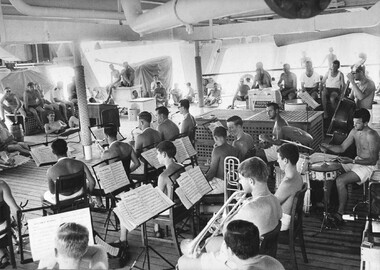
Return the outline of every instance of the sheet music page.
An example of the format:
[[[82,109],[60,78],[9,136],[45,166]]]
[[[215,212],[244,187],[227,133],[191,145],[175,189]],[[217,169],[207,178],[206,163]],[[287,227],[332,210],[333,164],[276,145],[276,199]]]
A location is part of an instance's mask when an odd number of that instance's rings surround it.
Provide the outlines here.
[[[57,157],[52,153],[52,149],[48,146],[37,146],[39,147],[35,147],[31,148],[31,154],[36,163],[37,167],[38,166],[49,163],[56,162],[57,162]]]
[[[151,212],[152,216],[154,216],[160,213],[168,208],[172,205],[174,204],[158,187],[154,188],[153,187],[153,186],[149,184],[150,185],[144,185],[141,189],[139,188],[138,192],[140,196],[140,197],[145,203],[150,212]]]
[[[148,162],[151,165],[155,168],[158,169],[164,166],[160,164],[157,158],[157,153],[155,148],[153,148],[146,151],[141,153],[141,154]]]
[[[198,190],[194,181],[188,173],[189,172],[185,172],[181,174],[181,175],[177,180],[177,182],[179,185],[183,190],[188,200],[193,204],[194,204],[199,201],[202,197],[202,196],[198,191]]]
[[[305,91],[306,92],[302,92],[302,91],[298,93],[298,96],[311,107],[314,109],[320,105],[312,98],[310,94]]]
[[[183,162],[187,159],[190,158],[184,145],[181,139],[183,138],[179,138],[174,141],[173,142],[176,148],[176,153],[175,157],[178,163],[182,163]]]
[[[175,192],[178,196],[183,205],[187,208],[185,209],[189,209],[191,208],[193,204],[188,200],[185,194],[185,193],[181,187],[178,187],[175,191]]]
[[[107,253],[113,256],[117,256],[119,251],[119,248],[114,247],[105,242],[97,235],[96,234],[95,239],[96,244],[97,244],[103,247]]]
[[[63,213],[36,218],[28,220],[28,223],[30,246],[33,260],[36,261],[51,256],[55,256],[54,251],[56,234],[59,227],[62,223],[74,222],[82,225],[86,227],[89,231],[89,245],[94,245],[93,236],[93,232],[91,220],[90,209],[88,208],[81,209],[67,212]]]
[[[209,183],[205,177],[199,166],[197,166],[187,171],[190,176],[194,181],[199,193],[203,196],[212,191],[212,189]]]
[[[130,184],[130,182],[125,171],[121,160],[108,165],[100,167],[96,167],[95,170],[98,177],[100,181],[101,186],[104,190],[105,193],[109,193],[114,191],[129,184]]]
[[[197,152],[191,143],[191,142],[188,136],[181,138],[182,141],[186,149],[187,153],[190,157],[197,155]]]
[[[127,217],[124,212],[123,214],[122,211],[120,208],[117,207],[113,209],[113,212],[116,214],[119,219],[121,224],[129,231],[131,231],[135,229],[136,227],[136,225],[131,223],[128,219],[129,218],[130,218],[129,216]]]
[[[14,166],[16,167],[26,163],[31,159],[28,157],[26,157],[21,155],[17,155],[12,158],[15,160],[15,164]]]
[[[111,163],[110,165],[114,178],[115,179],[117,188],[115,190],[124,186],[130,184],[130,180],[129,180],[121,160],[117,162]]]

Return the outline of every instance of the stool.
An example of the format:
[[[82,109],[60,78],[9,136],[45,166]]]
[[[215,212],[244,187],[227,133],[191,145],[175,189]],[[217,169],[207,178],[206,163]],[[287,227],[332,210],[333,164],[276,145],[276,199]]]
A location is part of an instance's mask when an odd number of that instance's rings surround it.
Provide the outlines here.
[[[358,202],[353,208],[353,212],[355,213],[357,209],[360,205],[364,205],[367,206],[367,211],[368,209],[369,204],[368,197],[368,190],[369,182],[380,182],[380,170],[374,170],[372,173],[371,177],[362,185],[363,187],[363,194],[362,201]]]

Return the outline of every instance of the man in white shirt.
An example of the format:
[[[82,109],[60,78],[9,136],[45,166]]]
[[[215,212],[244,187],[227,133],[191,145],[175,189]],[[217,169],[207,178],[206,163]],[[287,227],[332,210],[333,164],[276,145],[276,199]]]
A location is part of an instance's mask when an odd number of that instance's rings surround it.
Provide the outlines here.
[[[305,73],[302,74],[300,78],[302,90],[304,92],[308,92],[312,97],[315,101],[318,97],[319,89],[320,75],[316,72],[313,69],[312,61],[308,60],[305,65],[306,65],[306,69]]]

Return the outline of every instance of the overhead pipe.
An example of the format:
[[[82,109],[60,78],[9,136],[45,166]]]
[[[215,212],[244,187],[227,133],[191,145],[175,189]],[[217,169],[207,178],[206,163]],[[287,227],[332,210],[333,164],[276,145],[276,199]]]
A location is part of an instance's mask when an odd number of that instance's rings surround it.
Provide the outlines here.
[[[74,9],[67,8],[47,7],[43,7],[33,6],[26,3],[22,0],[9,0],[14,7],[21,13],[29,16],[51,18],[51,17],[66,18],[91,19],[102,20],[125,20],[124,14],[120,12],[104,11],[96,10]]]

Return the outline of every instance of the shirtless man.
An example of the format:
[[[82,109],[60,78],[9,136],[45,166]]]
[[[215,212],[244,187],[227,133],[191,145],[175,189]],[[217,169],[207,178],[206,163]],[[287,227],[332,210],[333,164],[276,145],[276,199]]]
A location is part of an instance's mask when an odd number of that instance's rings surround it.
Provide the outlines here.
[[[156,88],[155,88],[153,93],[153,97],[155,97],[156,101],[156,105],[157,107],[162,106],[168,106],[168,98],[166,89],[163,86],[159,80],[156,84]]]
[[[367,109],[362,108],[355,111],[353,117],[354,127],[341,145],[329,145],[323,142],[320,147],[322,151],[331,151],[335,153],[342,153],[353,143],[355,143],[357,152],[357,157],[353,159],[346,157],[338,157],[338,161],[342,163],[342,167],[345,172],[337,177],[336,182],[339,198],[339,206],[338,211],[335,215],[336,221],[341,222],[347,200],[347,184],[354,183],[362,184],[369,179],[373,171],[376,167],[377,162],[379,158],[380,142],[380,137],[377,132],[368,126],[368,122],[370,118],[370,115]]]
[[[235,139],[232,144],[232,146],[236,148],[238,151],[238,158],[242,161],[243,161],[245,156],[249,149],[252,149],[254,146],[254,142],[252,136],[247,133],[246,134],[243,130],[243,120],[238,116],[233,116],[227,119],[227,127],[229,132]]]
[[[279,107],[277,103],[268,103],[266,110],[268,115],[270,119],[275,121],[273,129],[272,136],[266,134],[262,134],[258,136],[260,141],[270,143],[272,146],[266,149],[258,149],[255,154],[262,159],[267,162],[272,162],[277,160],[277,152],[278,146],[282,144],[283,135],[282,128],[283,127],[288,125],[287,121],[282,118],[279,112]]]
[[[123,65],[124,69],[120,72],[121,78],[121,86],[130,87],[134,86],[135,74],[135,70],[127,63],[129,62],[124,62]]]
[[[249,89],[250,91],[250,87],[246,84],[245,83],[244,78],[242,77],[239,82],[239,84],[234,96],[231,107],[231,109],[234,109],[235,100],[244,101],[246,101],[246,108],[247,110],[249,106],[248,93]]]
[[[44,125],[39,116],[39,113],[43,113],[44,112],[42,99],[39,92],[34,87],[34,83],[30,81],[27,85],[27,88],[24,93],[24,107],[26,111],[27,112],[31,112],[36,120],[38,124],[41,129],[44,129]]]
[[[334,50],[331,46],[329,49],[329,52],[325,57],[321,65],[322,66],[327,59],[328,63],[328,68],[331,69],[332,69],[333,65],[333,63],[336,59],[337,61],[337,57],[334,53],[333,54]]]
[[[76,173],[80,171],[84,171],[86,175],[87,181],[87,186],[90,194],[92,192],[95,186],[95,180],[85,163],[76,159],[71,158],[67,157],[67,152],[68,150],[66,141],[62,139],[58,139],[53,142],[51,146],[53,154],[57,156],[58,160],[56,164],[51,167],[47,170],[47,177],[49,190],[44,193],[44,199],[49,202],[55,204],[55,183],[58,177],[71,174]],[[72,191],[72,194],[66,195],[60,195],[62,198],[62,200],[77,196],[83,192],[85,192],[80,188]]]
[[[111,71],[110,74],[111,81],[111,85],[113,85],[119,81],[120,81],[120,74],[119,70],[115,69],[114,65],[112,64],[110,64],[109,67]]]
[[[375,83],[373,81],[366,77],[365,72],[365,66],[361,65],[356,70],[354,73],[347,73],[347,77],[351,84],[352,90],[349,98],[355,99],[356,104],[356,108],[359,109],[363,108],[369,111],[371,116],[368,123],[371,127],[372,121],[372,105],[376,89]]]
[[[161,139],[164,140],[172,140],[176,138],[179,134],[179,129],[177,125],[172,121],[168,119],[169,111],[166,107],[162,106],[157,108],[156,108],[158,124],[158,128],[157,129],[158,131],[161,135]]]
[[[161,142],[161,134],[156,130],[150,127],[152,119],[152,114],[146,111],[142,111],[138,116],[139,120],[139,127],[142,131],[142,133],[137,136],[136,139],[135,144],[135,148],[137,155],[140,155],[144,148],[151,145]]]
[[[302,74],[300,78],[302,91],[305,92],[305,91],[309,93],[310,94],[312,98],[316,100],[318,97],[319,87],[320,77],[318,73],[314,71],[312,63],[309,59],[307,62],[306,60],[306,69],[305,73]]]
[[[188,99],[184,99],[179,102],[179,110],[181,114],[182,114],[184,118],[181,124],[181,128],[180,133],[183,134],[187,134],[187,135],[192,143],[194,143],[195,138],[195,134],[196,122],[194,117],[189,113],[190,102]]]
[[[288,64],[284,64],[283,66],[283,70],[284,72],[282,73],[278,82],[278,86],[280,87],[280,91],[282,96],[284,100],[291,100],[296,98],[297,86],[297,77],[294,73],[290,71],[290,65]]]
[[[205,104],[206,106],[210,106],[214,104],[219,101],[219,100],[221,96],[221,88],[219,84],[215,82],[214,84],[213,82],[213,87],[208,94],[205,100]]]
[[[25,118],[26,114],[22,107],[22,104],[18,97],[17,97],[15,93],[13,93],[10,87],[5,87],[5,93],[1,99],[0,102],[0,111],[2,119],[4,119],[4,111],[8,112],[7,113],[16,115],[19,111]],[[6,100],[6,104],[4,103]]]
[[[67,124],[60,120],[55,121],[55,115],[54,111],[49,111],[48,116],[47,114],[48,124],[47,122],[44,126],[45,132],[47,134],[55,133],[58,134],[62,132],[67,128]]]
[[[271,81],[272,81],[270,74],[263,68],[263,63],[261,62],[257,62],[256,65],[256,75],[255,75],[252,88],[256,88],[260,89],[272,87]]]
[[[178,83],[175,83],[173,88],[170,93],[171,93],[173,101],[175,106],[178,106],[179,101],[182,99],[182,92],[180,88],[179,90],[179,86]]]
[[[225,157],[230,156],[238,157],[239,154],[237,149],[227,143],[226,139],[227,135],[227,130],[223,127],[219,126],[214,129],[213,133],[213,137],[215,142],[215,146],[212,152],[211,157],[211,161],[209,169],[206,174],[206,178],[210,183],[213,189],[209,194],[220,194],[224,192],[224,161]]]
[[[150,97],[154,96],[155,89],[157,88],[157,82],[159,82],[159,79],[157,74],[156,74],[154,75],[153,76],[153,80],[150,85],[150,91],[149,96],[152,96]]]
[[[278,161],[280,168],[285,174],[275,194],[281,205],[283,214],[281,221],[282,222],[281,231],[284,231],[289,229],[290,222],[291,218],[291,210],[295,194],[301,189],[303,184],[303,180],[300,174],[297,170],[297,163],[299,158],[299,154],[298,147],[292,144],[287,143],[280,146],[278,150]]]
[[[4,120],[0,120],[0,152],[4,151],[9,152],[13,152],[17,151],[21,154],[25,156],[30,156],[30,149],[27,143],[23,142],[18,142],[14,139],[13,135],[9,132],[4,122]],[[7,162],[4,164],[9,165]]]
[[[156,148],[157,152],[157,158],[160,164],[165,166],[165,170],[159,175],[158,179],[158,183],[157,185],[161,191],[163,191],[169,197],[171,193],[171,189],[174,179],[170,179],[169,176],[178,171],[178,175],[175,175],[174,178],[178,178],[181,173],[185,171],[184,167],[180,164],[175,162],[174,158],[176,154],[176,147],[172,142],[168,141],[163,141],[158,144]]]
[[[15,201],[10,188],[6,182],[2,180],[0,180],[0,203],[4,202],[9,206],[11,213],[15,220],[17,220],[17,213],[20,209],[20,208]],[[8,251],[7,248],[0,248],[0,267],[1,269],[5,268],[10,264],[8,255]],[[5,216],[3,211],[4,211],[3,207],[0,207],[0,231],[4,230],[6,227],[6,221],[7,217]],[[6,239],[6,235],[2,235],[2,237],[0,237],[0,243],[4,242],[2,241],[7,241]]]
[[[63,92],[63,82],[58,80],[56,88],[54,88],[51,92],[51,101],[54,102],[59,105],[60,108],[63,113],[63,117],[66,119],[64,120],[68,119],[67,108],[68,107],[70,107],[74,112],[74,103],[70,101],[65,100]]]

